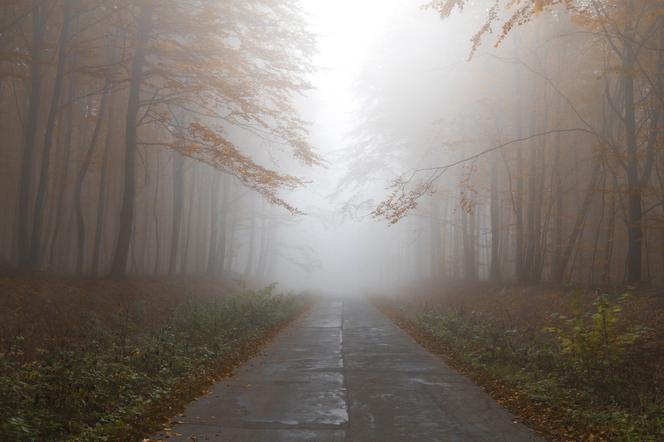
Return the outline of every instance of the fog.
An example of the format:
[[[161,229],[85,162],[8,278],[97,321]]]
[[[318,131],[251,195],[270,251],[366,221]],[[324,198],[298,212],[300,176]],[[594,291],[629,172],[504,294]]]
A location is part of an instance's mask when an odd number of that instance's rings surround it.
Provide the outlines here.
[[[619,282],[628,277],[621,267],[628,251],[598,250],[597,242],[625,236],[605,214],[606,197],[629,186],[619,176],[611,189],[584,182],[590,172],[579,160],[591,163],[607,140],[593,140],[613,119],[600,91],[614,80],[590,59],[599,37],[581,38],[569,12],[555,8],[552,16],[516,29],[496,46],[496,35],[485,36],[477,49],[471,40],[487,21],[487,3],[470,3],[464,12],[444,19],[408,1],[367,2],[346,21],[347,5],[308,4],[320,40],[316,64],[323,69],[314,76],[315,89],[305,107],[312,120],[312,142],[329,162],[324,171],[311,173],[312,185],[295,198],[312,215],[294,221],[283,233],[289,242],[303,241],[316,251],[321,265],[305,276],[281,266],[279,280],[347,293],[401,293],[405,287],[439,285],[459,280],[566,280],[577,284]],[[427,182],[429,176],[410,175],[416,170],[451,163],[505,143],[498,157],[492,152],[447,171],[417,201],[418,207],[394,223],[374,214],[376,206],[387,198],[396,176]],[[509,245],[510,235],[524,235],[523,228],[540,237],[527,255],[538,261],[534,270],[519,270],[514,253],[528,245]],[[552,193],[585,191],[564,186],[573,175],[559,173],[561,149],[565,149],[578,186],[588,186],[589,197],[573,196],[570,208]],[[588,227],[576,232],[578,210],[595,210]],[[574,249],[574,263],[562,264],[563,244]],[[531,161],[524,171],[512,171],[505,155],[518,155],[512,167],[523,167],[521,161]],[[649,274],[658,281],[657,257]],[[469,217],[480,226],[464,226],[464,217]],[[533,143],[513,141],[533,135]],[[618,127],[612,129],[617,142],[622,136]],[[577,95],[580,91],[594,95],[592,99]],[[583,83],[578,77],[593,68]],[[548,217],[563,217],[556,226]],[[493,188],[496,207],[490,208]],[[537,150],[534,158],[526,149]],[[503,261],[492,266],[491,259]]]
[[[194,1],[168,5],[115,0],[104,5],[62,2],[51,8],[19,1],[2,6],[2,146],[0,260],[4,269],[100,277],[182,277],[233,279],[249,285],[279,284],[281,288],[353,296],[375,293],[404,293],[415,287],[439,287],[454,282],[494,281],[591,285],[646,281],[661,285],[664,262],[664,159],[662,155],[663,74],[661,2],[583,2],[568,8],[549,2],[511,2],[380,0],[231,2],[227,5]]]

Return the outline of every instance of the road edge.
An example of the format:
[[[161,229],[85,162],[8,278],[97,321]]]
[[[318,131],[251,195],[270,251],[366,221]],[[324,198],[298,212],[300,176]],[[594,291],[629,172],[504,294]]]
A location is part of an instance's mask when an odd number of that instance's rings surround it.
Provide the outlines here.
[[[450,368],[467,378],[478,386],[496,402],[511,413],[515,421],[525,426],[538,436],[548,440],[560,440],[554,428],[546,423],[557,421],[553,416],[554,410],[532,401],[523,393],[510,387],[502,382],[489,376],[486,372],[465,364],[454,349],[441,343],[436,337],[422,330],[401,311],[389,303],[378,299],[370,299],[371,303],[383,314],[427,351],[442,359]]]

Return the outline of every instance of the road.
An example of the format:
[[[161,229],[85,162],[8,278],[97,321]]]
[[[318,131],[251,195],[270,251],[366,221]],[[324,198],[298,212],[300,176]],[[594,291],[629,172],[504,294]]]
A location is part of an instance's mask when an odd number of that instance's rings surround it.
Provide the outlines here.
[[[171,431],[168,440],[163,432],[153,436],[152,440],[185,441],[506,441],[512,442],[540,440],[524,426],[514,423],[510,414],[471,382],[421,347],[368,302],[361,300],[326,300],[317,303],[311,311],[286,329],[258,356],[236,371],[234,376],[215,385],[209,393],[190,404]]]

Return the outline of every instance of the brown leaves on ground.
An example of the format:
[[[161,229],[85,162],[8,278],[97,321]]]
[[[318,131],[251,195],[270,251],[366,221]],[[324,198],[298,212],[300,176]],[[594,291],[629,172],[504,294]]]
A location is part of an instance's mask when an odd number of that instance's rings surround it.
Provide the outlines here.
[[[540,287],[496,287],[475,285],[450,288],[444,292],[421,292],[409,301],[397,307],[391,303],[376,301],[378,308],[400,327],[407,332],[421,345],[431,352],[441,357],[452,367],[469,378],[481,387],[495,400],[506,408],[516,417],[516,421],[524,423],[549,439],[563,441],[577,440],[598,441],[611,439],[606,429],[592,428],[581,428],[571,425],[563,410],[532,400],[524,393],[490,376],[486,371],[466,363],[458,350],[442,343],[439,339],[417,327],[409,318],[411,313],[417,313],[424,305],[428,311],[454,311],[462,315],[482,316],[503,323],[506,327],[526,332],[540,331],[552,323],[552,313],[572,315],[569,293],[559,289]],[[664,309],[664,298],[658,293],[637,293],[622,305],[622,327],[629,327],[636,324],[647,326],[651,330],[646,347],[638,357],[653,367],[664,367]],[[592,311],[596,296],[592,292],[578,298],[578,307],[583,311]]]
[[[492,285],[488,283],[462,284],[445,283],[443,290],[434,288],[438,283],[432,280],[429,287],[421,286],[408,291],[413,295],[411,303],[419,305],[425,304],[434,309],[453,310],[463,314],[486,316],[504,324],[508,327],[526,331],[537,330],[553,325],[551,314],[556,313],[568,316],[572,314],[571,291],[552,287],[516,286],[508,286]],[[622,316],[626,323],[637,323],[658,330],[664,339],[664,329],[659,325],[664,323],[664,298],[661,291],[651,292],[638,290],[624,303]],[[583,311],[593,310],[593,304],[601,290],[597,293],[591,290],[578,297],[579,308]],[[610,290],[616,297],[630,290]]]
[[[119,280],[81,279],[47,276],[20,277],[0,276],[0,345],[4,345],[18,336],[22,337],[25,357],[29,359],[37,355],[38,349],[77,343],[88,339],[85,334],[93,322],[106,329],[123,330],[131,334],[144,333],[155,330],[164,325],[178,305],[188,301],[222,299],[239,289],[230,284],[216,281],[196,281],[185,279],[135,279]]]

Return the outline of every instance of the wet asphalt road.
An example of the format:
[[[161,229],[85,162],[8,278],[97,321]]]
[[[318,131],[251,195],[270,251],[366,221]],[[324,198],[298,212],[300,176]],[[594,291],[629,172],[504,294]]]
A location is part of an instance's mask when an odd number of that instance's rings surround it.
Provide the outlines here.
[[[524,426],[514,423],[509,413],[468,380],[448,367],[438,358],[425,350],[365,300],[327,300],[317,303],[312,311],[282,332],[264,352],[236,371],[234,376],[216,385],[209,393],[190,404],[182,417],[175,418],[183,423],[173,426],[168,439],[163,432],[153,436],[152,440],[185,441],[505,441],[511,442],[540,440]]]

